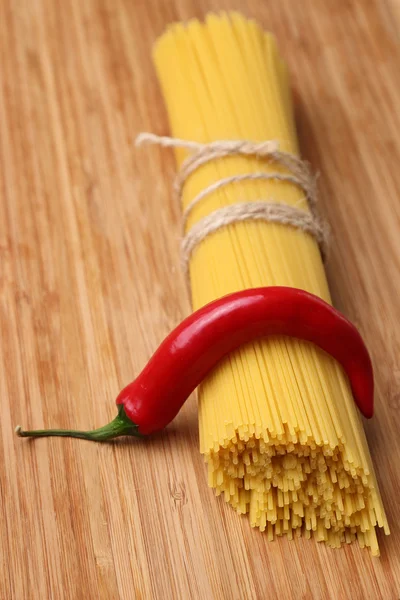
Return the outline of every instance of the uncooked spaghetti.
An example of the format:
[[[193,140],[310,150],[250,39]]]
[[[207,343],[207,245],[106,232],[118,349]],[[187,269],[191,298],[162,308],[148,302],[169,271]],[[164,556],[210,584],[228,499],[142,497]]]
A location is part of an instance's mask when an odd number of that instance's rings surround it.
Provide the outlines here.
[[[266,531],[269,538],[284,534],[290,538],[301,533],[335,547],[357,539],[360,545],[370,547],[373,554],[379,554],[375,528],[377,524],[389,531],[361,421],[345,374],[336,361],[311,344],[287,338],[278,337],[248,344],[225,359],[202,384],[199,390],[199,425],[201,450],[207,462],[209,484],[240,513],[248,513],[252,525]],[[204,24],[195,21],[171,26],[155,45],[154,58],[168,111],[173,136],[206,144],[216,140],[278,141],[280,151],[299,157],[286,64],[279,55],[274,37],[262,31],[257,24],[236,14],[209,15]],[[262,220],[244,220],[233,222],[209,234],[194,248],[190,258],[190,278],[193,308],[197,309],[214,299],[238,290],[265,285],[286,285],[306,290],[330,302],[330,295],[318,244],[314,236],[290,225]],[[197,197],[187,216],[186,232],[216,210],[246,202],[270,201],[309,211],[303,188],[287,178],[240,178],[249,173],[289,173],[285,167],[263,157],[232,154],[209,161],[194,170],[185,181],[182,192],[183,211]],[[188,149],[176,148],[176,158],[179,167],[188,155]],[[202,191],[214,183],[229,178],[235,179],[202,195]]]

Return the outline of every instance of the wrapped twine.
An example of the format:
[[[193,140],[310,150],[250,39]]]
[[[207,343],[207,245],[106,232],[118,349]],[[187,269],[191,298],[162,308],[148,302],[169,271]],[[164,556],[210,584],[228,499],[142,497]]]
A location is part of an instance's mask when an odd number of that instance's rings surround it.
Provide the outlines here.
[[[261,220],[290,226],[301,230],[313,236],[320,246],[322,257],[326,259],[328,244],[328,226],[316,214],[317,195],[316,190],[316,179],[312,174],[306,162],[289,153],[280,151],[278,143],[272,140],[257,142],[246,140],[226,140],[214,141],[206,144],[148,133],[141,133],[136,140],[137,147],[144,143],[159,145],[163,147],[171,147],[187,149],[190,153],[183,163],[174,183],[174,190],[176,197],[180,201],[187,178],[203,165],[217,159],[234,155],[255,156],[278,164],[286,169],[288,173],[273,172],[269,173],[260,172],[236,175],[220,179],[205,188],[191,200],[182,215],[184,234],[181,245],[181,254],[183,270],[187,273],[190,258],[195,248],[210,234],[233,223],[251,220]],[[275,202],[271,199],[237,203],[218,209],[201,219],[186,232],[186,227],[189,216],[196,205],[208,195],[225,186],[245,180],[271,180],[289,182],[302,189],[308,202],[310,212],[288,204]]]

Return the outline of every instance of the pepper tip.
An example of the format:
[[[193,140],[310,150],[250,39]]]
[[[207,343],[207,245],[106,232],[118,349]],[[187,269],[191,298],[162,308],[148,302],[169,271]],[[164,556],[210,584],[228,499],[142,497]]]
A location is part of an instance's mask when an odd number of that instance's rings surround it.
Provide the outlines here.
[[[23,437],[23,431],[21,426],[19,425],[17,425],[14,430],[16,435],[19,437]]]

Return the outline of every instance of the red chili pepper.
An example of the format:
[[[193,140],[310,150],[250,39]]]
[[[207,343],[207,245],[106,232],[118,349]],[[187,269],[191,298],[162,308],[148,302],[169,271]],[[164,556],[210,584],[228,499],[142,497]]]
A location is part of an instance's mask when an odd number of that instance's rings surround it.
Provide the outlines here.
[[[136,379],[121,391],[116,400],[119,410],[117,417],[109,424],[93,431],[51,430],[23,431],[19,426],[15,431],[21,436],[66,436],[103,441],[123,435],[148,435],[163,429],[175,418],[187,398],[216,364],[225,356],[240,346],[259,338],[275,335],[292,337],[311,342],[335,358],[343,367],[349,378],[356,403],[363,415],[370,419],[373,414],[373,371],[369,354],[357,329],[339,312],[320,298],[302,290],[288,287],[264,287],[241,291],[223,297],[212,302],[193,313],[168,335]]]

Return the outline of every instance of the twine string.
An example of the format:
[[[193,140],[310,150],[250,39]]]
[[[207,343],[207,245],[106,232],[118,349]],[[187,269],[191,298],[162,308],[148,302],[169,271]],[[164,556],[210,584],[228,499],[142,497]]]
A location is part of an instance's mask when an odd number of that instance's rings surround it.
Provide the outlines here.
[[[273,140],[254,142],[247,140],[219,140],[204,144],[197,142],[142,132],[136,139],[136,145],[147,143],[166,147],[187,149],[190,154],[183,162],[174,184],[174,191],[177,198],[181,200],[184,185],[189,176],[203,165],[220,158],[235,155],[255,156],[278,164],[287,169],[290,173],[273,172],[269,173],[259,172],[236,175],[220,179],[206,187],[190,201],[183,213],[183,227],[186,229],[188,219],[194,207],[208,195],[225,186],[247,180],[274,180],[290,182],[302,189],[310,207],[310,212],[287,204],[262,200],[236,203],[214,211],[200,220],[184,235],[181,246],[183,267],[187,273],[190,258],[195,248],[210,234],[233,223],[249,220],[260,220],[292,226],[312,235],[320,246],[323,259],[326,255],[328,238],[327,225],[321,221],[316,214],[317,193],[316,186],[316,178],[312,174],[307,163],[289,153],[280,151],[278,143]]]

